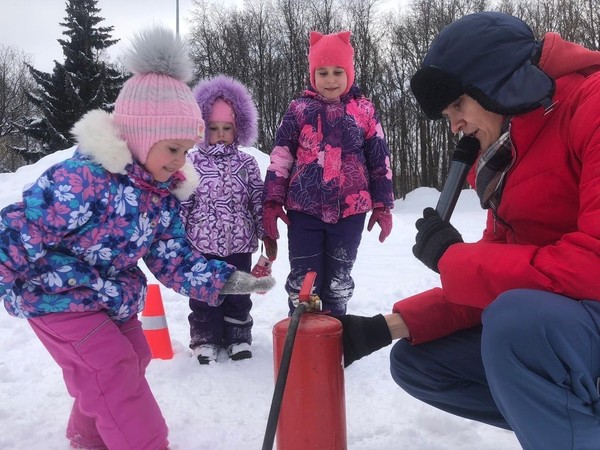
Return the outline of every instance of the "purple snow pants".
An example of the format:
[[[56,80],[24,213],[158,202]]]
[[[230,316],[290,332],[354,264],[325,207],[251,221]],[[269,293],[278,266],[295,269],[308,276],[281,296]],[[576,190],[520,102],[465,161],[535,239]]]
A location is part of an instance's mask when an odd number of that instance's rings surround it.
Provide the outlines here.
[[[227,295],[220,306],[211,306],[201,300],[190,298],[189,303],[191,311],[188,317],[190,328],[190,348],[193,349],[203,344],[212,344],[226,348],[232,344],[245,343],[252,344],[252,333],[253,319],[250,313],[253,305],[249,294],[241,295]],[[207,260],[215,259],[226,262],[245,272],[251,272],[252,258],[252,253],[237,253],[228,256],[204,255]]]
[[[102,312],[69,312],[49,314],[28,320],[34,331],[53,358],[61,367],[68,392],[75,399],[67,429],[67,436],[73,448],[124,450],[162,450],[167,448],[167,427],[158,405],[145,378],[145,370],[151,359],[151,354],[139,321],[135,315],[126,324],[118,325]]]
[[[314,271],[318,274],[314,284],[314,294],[318,295],[322,301],[323,309],[333,315],[345,315],[347,308],[347,304],[354,292],[354,282],[351,273],[356,260],[364,226],[366,214],[357,214],[341,219],[335,224],[326,223],[318,218],[295,211],[287,211],[291,223],[288,227],[288,252],[290,264],[290,272],[286,281],[285,288],[288,295],[288,303],[290,317],[295,309],[299,292],[307,272]]]

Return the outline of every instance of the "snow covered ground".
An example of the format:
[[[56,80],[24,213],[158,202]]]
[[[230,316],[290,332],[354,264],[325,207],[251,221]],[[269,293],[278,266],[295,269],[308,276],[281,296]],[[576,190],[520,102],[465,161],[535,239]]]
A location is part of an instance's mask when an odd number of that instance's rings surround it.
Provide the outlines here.
[[[253,359],[235,362],[221,355],[217,365],[201,366],[192,358],[188,349],[187,299],[163,287],[161,291],[175,355],[172,360],[153,360],[148,369],[148,379],[170,428],[171,449],[176,450],[254,450],[262,447],[274,386],[272,343],[272,327],[287,316],[287,301],[283,286],[289,269],[286,238],[281,225],[280,254],[272,269],[279,284],[270,293],[254,296]],[[395,385],[390,376],[388,366],[389,347],[355,363],[345,370],[347,440],[349,450],[383,450],[400,449],[423,450],[515,450],[520,448],[513,433],[449,415],[412,398]],[[49,356],[25,320],[12,318],[1,309],[0,314],[0,449],[25,450],[64,450],[69,447],[64,433],[72,402],[65,388],[59,368]],[[389,312],[395,301],[439,284],[439,277],[414,258],[411,251],[415,234],[414,222],[419,218],[424,207],[436,205],[439,193],[433,189],[421,188],[409,194],[404,201],[398,200],[394,211],[394,230],[384,244],[377,242],[378,228],[371,233],[365,232],[353,274],[356,282],[355,294],[349,305],[349,313],[364,315]],[[36,179],[46,167],[69,156],[73,150],[65,150],[49,156],[34,165],[21,168],[15,174],[0,174],[0,208],[19,200],[22,187]],[[452,220],[467,242],[479,239],[484,222],[484,212],[480,209],[474,191],[469,190],[462,193]],[[269,157],[255,149],[247,150],[256,157],[264,173]],[[145,268],[151,283],[156,281]]]

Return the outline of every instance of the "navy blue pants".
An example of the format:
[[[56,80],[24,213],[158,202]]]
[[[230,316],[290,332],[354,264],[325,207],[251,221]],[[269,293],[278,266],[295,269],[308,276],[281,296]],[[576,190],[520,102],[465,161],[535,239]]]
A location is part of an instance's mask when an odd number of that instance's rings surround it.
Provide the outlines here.
[[[465,330],[435,341],[413,346],[405,340],[397,341],[390,355],[392,376],[396,383],[414,397],[453,414],[514,431],[522,447],[527,450],[600,450],[600,301],[578,301],[559,295],[535,290],[517,289],[502,294],[483,312],[482,327]]]
[[[188,317],[190,325],[190,348],[194,349],[203,344],[212,344],[225,347],[235,343],[246,343],[250,344],[252,340],[251,331],[253,320],[250,314],[252,303],[249,295],[227,295],[222,304],[216,307],[209,305],[203,301],[190,298],[189,303],[191,311]],[[223,261],[235,266],[240,271],[251,272],[252,257],[251,253],[240,253],[222,257],[211,255],[203,255],[208,259],[215,259]]]
[[[346,313],[347,303],[352,296],[354,289],[354,282],[351,276],[351,272],[356,259],[363,231],[366,214],[358,214],[340,220],[334,224],[328,224],[315,217],[294,211],[289,211],[288,216],[291,222],[288,228],[288,246],[290,266],[290,270],[285,287],[288,297],[290,314],[294,311],[300,289],[306,273],[310,271],[316,271],[317,275],[314,285],[313,293],[319,296],[322,302],[324,311],[328,311],[333,315],[342,315]]]

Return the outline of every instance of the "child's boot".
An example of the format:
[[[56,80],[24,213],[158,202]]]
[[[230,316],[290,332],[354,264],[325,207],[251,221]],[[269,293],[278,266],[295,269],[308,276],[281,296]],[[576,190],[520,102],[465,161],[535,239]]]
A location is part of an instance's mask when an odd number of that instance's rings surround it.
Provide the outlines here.
[[[192,354],[198,361],[202,365],[206,365],[216,361],[217,359],[219,347],[215,345],[211,344],[203,344],[192,349]]]
[[[194,299],[190,299],[189,304],[192,312],[189,314],[188,318],[190,325],[190,347],[193,355],[202,366],[217,361],[218,352],[223,340],[223,316],[220,308],[213,307],[203,302]]]
[[[228,355],[231,359],[236,361],[238,360],[247,359],[252,357],[252,353],[250,349],[252,340],[251,329],[253,325],[253,320],[249,313],[245,321],[235,319],[231,317],[225,316],[224,327],[224,346],[226,349]]]
[[[250,349],[250,343],[235,343],[228,346],[226,350],[228,355],[231,359],[236,361],[239,360],[248,359],[252,357],[252,353]]]

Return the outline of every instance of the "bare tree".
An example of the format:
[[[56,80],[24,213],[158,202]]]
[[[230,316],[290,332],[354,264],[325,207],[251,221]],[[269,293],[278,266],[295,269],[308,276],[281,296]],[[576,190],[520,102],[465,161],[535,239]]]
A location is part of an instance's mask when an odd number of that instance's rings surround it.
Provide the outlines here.
[[[493,2],[486,0],[412,0],[407,9],[393,13],[387,10],[384,17],[381,0],[245,0],[242,10],[224,8],[214,0],[194,0],[197,7],[193,21],[192,46],[197,69],[196,78],[223,73],[235,76],[247,84],[255,99],[260,115],[259,148],[267,153],[271,151],[274,134],[288,105],[308,84],[308,37],[311,30],[329,33],[350,29],[355,53],[356,82],[374,102],[390,148],[395,194],[398,199],[419,186],[441,188],[446,178],[455,139],[446,121],[430,121],[422,113],[410,91],[409,80],[418,69],[432,41],[446,25],[469,13],[486,10],[498,10],[521,18],[529,24],[540,40],[547,31],[558,31],[563,37],[594,49],[599,46],[600,0],[500,0]]]
[[[250,57],[252,61],[250,68],[250,78],[246,83],[252,89],[259,113],[260,121],[259,142],[263,148],[268,148],[274,139],[274,134],[280,119],[280,114],[284,107],[287,100],[286,96],[289,86],[280,52],[281,40],[271,37],[277,34],[279,27],[278,14],[274,12],[270,3],[263,0],[254,0],[246,2],[246,16],[250,38]],[[282,88],[273,89],[274,85]]]
[[[29,102],[27,94],[33,87],[34,83],[27,67],[30,62],[29,57],[17,48],[8,46],[0,46],[0,172],[13,171],[22,165],[29,162],[26,156],[26,151],[29,146],[26,137],[20,131],[17,124],[23,124],[27,118],[34,113],[34,106]]]

